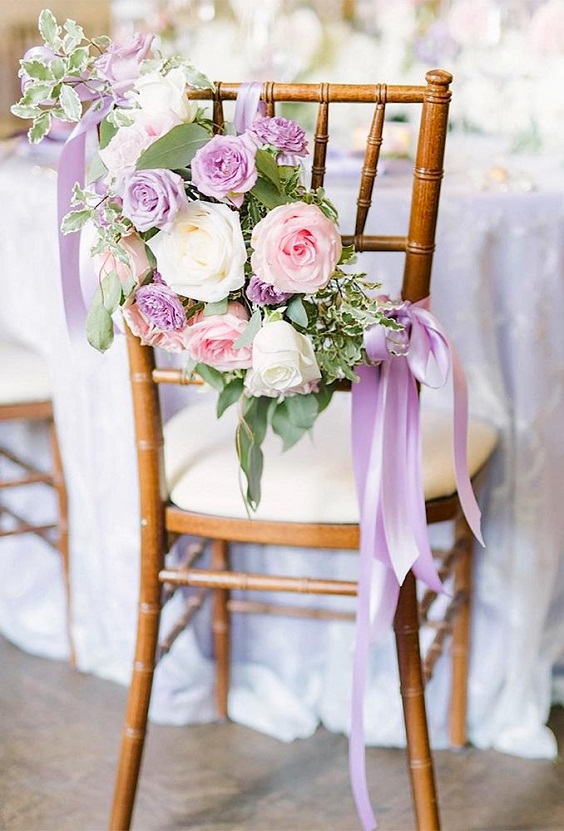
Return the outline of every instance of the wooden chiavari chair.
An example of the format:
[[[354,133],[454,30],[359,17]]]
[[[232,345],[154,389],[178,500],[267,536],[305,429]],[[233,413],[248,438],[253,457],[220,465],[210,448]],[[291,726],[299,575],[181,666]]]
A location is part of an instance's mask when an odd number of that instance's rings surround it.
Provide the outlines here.
[[[75,663],[70,621],[70,587],[67,495],[53,409],[48,371],[42,359],[34,352],[17,342],[0,340],[0,422],[12,422],[43,423],[46,428],[50,449],[51,469],[42,469],[20,451],[16,452],[8,446],[0,445],[0,460],[6,465],[6,474],[0,467],[0,539],[19,535],[32,534],[40,538],[60,555],[67,605],[67,626],[71,662]],[[25,516],[6,499],[1,499],[2,493],[17,490],[35,488],[45,486],[54,491],[58,514],[47,522],[39,522],[25,512]]]
[[[183,372],[156,367],[153,350],[127,334],[136,426],[141,506],[141,580],[137,642],[111,820],[112,831],[129,829],[141,763],[154,668],[158,652],[159,619],[163,601],[180,585],[213,592],[213,630],[217,668],[217,708],[219,717],[227,717],[231,612],[303,614],[301,607],[284,607],[231,598],[230,591],[307,592],[317,595],[356,595],[356,582],[235,572],[230,567],[229,542],[236,542],[346,550],[359,548],[358,521],[342,515],[342,488],[354,487],[341,470],[333,478],[323,471],[316,482],[321,495],[303,519],[304,489],[299,487],[284,510],[269,505],[268,492],[276,494],[278,473],[283,465],[285,477],[293,468],[296,481],[315,468],[316,448],[319,462],[333,453],[338,437],[348,438],[341,405],[334,403],[320,417],[314,448],[306,441],[284,454],[266,444],[263,498],[257,518],[247,519],[237,487],[236,461],[228,471],[224,460],[233,454],[234,431],[225,414],[216,424],[212,405],[206,409],[192,403],[165,427],[164,455],[158,384],[188,382]],[[261,95],[271,116],[278,102],[315,103],[318,109],[312,168],[312,188],[323,186],[329,133],[329,109],[334,102],[370,103],[374,110],[361,176],[354,233],[342,237],[346,245],[354,242],[357,251],[397,251],[406,255],[402,296],[414,302],[428,295],[444,155],[451,76],[443,70],[428,72],[425,85],[411,86],[264,83]],[[424,426],[426,503],[428,523],[455,520],[456,530],[453,550],[442,554],[440,569],[444,578],[453,573],[457,588],[442,621],[435,621],[436,637],[422,665],[419,644],[420,614],[425,621],[435,596],[428,591],[419,606],[412,572],[402,586],[394,626],[397,646],[408,753],[417,827],[428,831],[440,827],[425,708],[424,685],[445,643],[452,643],[451,740],[456,747],[466,742],[466,691],[469,625],[471,535],[460,510],[444,422],[439,419]],[[378,236],[365,234],[365,224],[372,200],[388,102],[421,108],[409,227],[405,236]],[[210,568],[195,568],[193,555],[178,568],[164,567],[168,539],[190,534],[211,541]],[[495,435],[487,425],[471,424],[469,434],[469,469],[474,477],[484,466],[495,444]],[[220,130],[224,120],[224,102],[236,100],[239,84],[218,83],[214,94],[197,92],[193,97],[213,97],[214,122]],[[191,619],[193,609],[188,609],[182,624]],[[333,518],[323,511],[329,504]],[[200,445],[199,431],[206,433]]]

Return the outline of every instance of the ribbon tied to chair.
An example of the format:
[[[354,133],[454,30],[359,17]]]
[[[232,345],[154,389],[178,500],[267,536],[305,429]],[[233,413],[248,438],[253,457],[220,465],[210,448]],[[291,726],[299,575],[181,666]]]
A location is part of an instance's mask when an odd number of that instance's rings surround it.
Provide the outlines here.
[[[389,313],[403,328],[397,330],[377,324],[366,330],[364,342],[369,363],[356,368],[360,381],[353,385],[352,422],[353,462],[359,503],[361,536],[357,616],[353,660],[353,678],[350,750],[351,781],[358,812],[365,831],[376,827],[366,782],[363,719],[363,703],[370,645],[388,631],[393,621],[401,585],[409,571],[435,591],[442,592],[443,587],[434,564],[427,531],[422,470],[418,384],[436,388],[445,385],[452,369],[454,392],[454,459],[455,477],[462,509],[475,536],[481,543],[480,514],[469,479],[466,456],[468,416],[466,383],[460,359],[429,309],[429,297],[415,303],[401,302]]]

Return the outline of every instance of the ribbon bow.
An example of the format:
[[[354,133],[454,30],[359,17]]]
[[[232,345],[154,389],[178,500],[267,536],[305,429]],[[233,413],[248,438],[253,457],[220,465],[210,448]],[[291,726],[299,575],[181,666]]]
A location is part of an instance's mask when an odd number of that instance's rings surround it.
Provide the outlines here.
[[[467,393],[464,372],[455,350],[429,310],[429,297],[416,303],[402,302],[391,314],[404,328],[396,330],[376,324],[367,330],[364,341],[367,355],[372,364],[356,368],[361,381],[353,386],[352,419],[353,462],[360,510],[361,539],[358,601],[353,668],[352,711],[350,741],[350,764],[353,793],[363,828],[370,831],[377,825],[370,803],[366,781],[363,723],[363,702],[370,643],[385,634],[394,619],[400,587],[409,571],[435,591],[442,592],[443,588],[434,563],[427,533],[421,457],[420,415],[417,382],[435,388],[445,385],[452,367],[454,391],[454,461],[456,482],[462,509],[475,536],[483,544],[480,528],[480,512],[471,487],[466,461]]]

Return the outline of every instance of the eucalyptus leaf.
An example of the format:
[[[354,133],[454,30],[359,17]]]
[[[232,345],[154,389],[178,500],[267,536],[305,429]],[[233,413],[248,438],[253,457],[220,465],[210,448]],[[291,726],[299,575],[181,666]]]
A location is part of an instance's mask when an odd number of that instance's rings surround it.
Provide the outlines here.
[[[262,325],[262,316],[260,310],[256,309],[253,313],[244,330],[235,341],[233,345],[235,349],[239,349],[251,344]]]
[[[219,301],[207,303],[204,308],[204,316],[220,315],[224,315],[227,311],[228,307],[228,298],[226,297]]]
[[[210,140],[210,135],[204,128],[197,124],[189,123],[175,126],[166,134],[149,146],[141,155],[137,162],[136,168],[139,170],[143,169],[162,168],[172,169],[186,167],[191,161],[196,152]]]
[[[113,322],[111,316],[104,306],[100,301],[100,296],[98,292],[89,310],[86,320],[86,331],[88,342],[96,349],[101,352],[106,351],[111,345],[113,341]]]
[[[306,431],[306,429],[295,425],[291,420],[289,414],[286,399],[278,404],[272,415],[271,421],[272,429],[283,440],[283,450],[285,451],[289,449],[301,439]]]
[[[226,385],[219,395],[217,403],[217,418],[221,417],[227,408],[238,401],[244,389],[244,382],[242,378],[235,378]]]
[[[286,311],[287,317],[299,326],[305,329],[308,324],[308,317],[301,297],[298,295],[290,299],[287,305],[287,309]]]
[[[111,269],[104,277],[101,284],[101,288],[103,300],[103,305],[110,315],[114,313],[119,306],[122,294],[122,289],[120,280],[116,271]]]
[[[207,383],[214,388],[219,391],[223,390],[224,384],[223,374],[217,370],[203,363],[198,363],[195,367],[195,372]]]
[[[290,420],[294,426],[307,430],[312,427],[318,414],[318,403],[314,394],[297,394],[284,399]]]

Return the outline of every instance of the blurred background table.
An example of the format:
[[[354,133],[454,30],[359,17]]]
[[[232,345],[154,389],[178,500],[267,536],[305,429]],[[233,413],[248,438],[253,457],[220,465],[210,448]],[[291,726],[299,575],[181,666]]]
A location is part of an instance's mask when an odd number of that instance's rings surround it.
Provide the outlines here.
[[[451,140],[437,242],[434,310],[460,351],[470,380],[472,410],[498,424],[502,442],[486,493],[484,529],[487,549],[478,553],[470,693],[470,739],[477,745],[523,755],[552,756],[557,752],[553,736],[544,726],[551,698],[553,669],[564,655],[563,574],[564,514],[560,508],[564,484],[564,448],[561,437],[564,402],[564,170],[560,159],[549,156],[503,158],[489,145],[471,143],[464,137]],[[1,276],[0,327],[40,350],[50,365],[70,502],[73,625],[79,669],[123,684],[129,679],[135,625],[138,570],[138,514],[127,361],[122,338],[102,357],[83,342],[68,344],[58,275],[54,161],[14,140],[1,146],[0,199],[8,207],[0,236]],[[244,618],[236,626],[234,688],[229,702],[233,719],[285,739],[309,735],[321,720],[331,730],[348,730],[351,626],[293,620],[268,622]],[[50,657],[64,657],[67,649],[58,561],[29,543],[30,569],[15,582],[14,565],[22,557],[21,542],[4,542],[0,564],[0,631],[25,650]],[[212,671],[205,613],[159,666],[151,715],[156,722],[183,723],[213,718]],[[392,638],[373,651],[367,710],[367,740],[376,744],[402,744],[403,734]],[[405,223],[405,162],[391,162],[378,181],[372,223],[387,232],[401,233]],[[340,210],[344,233],[351,215],[351,170],[359,161],[336,155],[327,188]],[[428,693],[434,744],[445,743],[446,667],[441,667]],[[366,260],[372,275],[393,292],[399,278],[396,254]],[[301,551],[269,551],[269,567],[279,571],[305,557]],[[355,568],[354,554],[331,555],[332,575],[349,577]],[[261,559],[260,551],[240,547],[236,556]],[[34,437],[15,436],[26,444]]]

